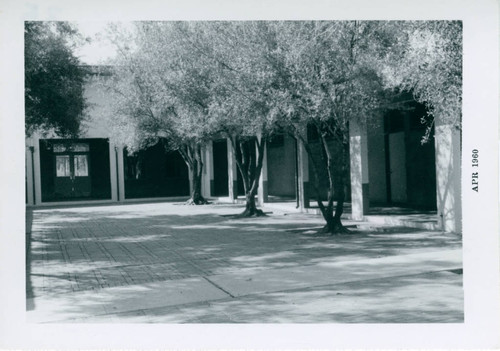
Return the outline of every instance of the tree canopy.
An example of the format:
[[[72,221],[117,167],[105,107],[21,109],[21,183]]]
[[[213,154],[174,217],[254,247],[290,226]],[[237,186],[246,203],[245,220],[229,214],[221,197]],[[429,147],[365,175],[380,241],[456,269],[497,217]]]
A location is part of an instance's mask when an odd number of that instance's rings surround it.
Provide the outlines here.
[[[248,201],[252,201],[256,194],[266,140],[277,132],[286,132],[303,143],[312,161],[316,187],[321,173],[328,177],[328,201],[325,207],[317,190],[318,204],[332,232],[341,227],[340,219],[343,209],[348,166],[349,128],[350,123],[368,123],[390,106],[393,93],[410,92],[415,100],[426,105],[429,111],[428,128],[424,139],[429,138],[435,115],[446,123],[459,126],[461,113],[461,22],[451,21],[393,22],[363,21],[274,21],[216,22],[137,22],[135,33],[127,38],[115,30],[115,41],[121,48],[121,59],[117,61],[112,88],[117,91],[115,125],[123,130],[130,147],[143,145],[162,136],[167,138],[172,146],[185,154],[217,136],[226,136],[232,143]],[[313,129],[318,136],[319,152],[313,150],[307,136],[308,129]],[[336,159],[330,151],[332,138],[341,150]],[[338,203],[333,217],[334,197]]]
[[[32,22],[25,22],[25,132],[28,137],[36,130],[46,132],[53,129],[59,136],[76,136],[80,132],[81,124],[85,117],[85,111],[87,104],[84,95],[84,88],[86,72],[78,58],[73,53],[73,46],[76,40],[82,40],[76,29],[66,22]]]
[[[189,40],[192,33],[188,24],[180,22],[141,22],[136,24],[132,35],[123,32],[116,28],[112,28],[113,39],[119,50],[120,54],[114,63],[112,77],[103,81],[104,85],[111,91],[113,98],[110,102],[111,107],[109,116],[112,122],[113,137],[133,152],[156,143],[161,139],[166,140],[165,147],[180,153],[193,174],[193,203],[205,203],[201,195],[201,177],[203,165],[202,146],[214,137],[215,131],[209,119],[209,106],[213,97],[214,81],[211,65],[190,50]]]
[[[423,122],[429,124],[423,142],[428,141],[435,118],[439,118],[442,123],[452,125],[460,129],[462,112],[462,21],[397,21],[383,23],[381,30],[385,36],[385,40],[389,41],[388,48],[382,61],[381,74],[386,88],[410,92],[417,101],[426,105],[428,110],[429,118]]]
[[[313,21],[309,22],[273,22],[276,41],[275,49],[269,51],[268,58],[275,80],[270,93],[272,97],[272,119],[284,130],[303,143],[311,161],[313,174],[312,183],[318,205],[327,223],[325,230],[329,232],[345,231],[340,221],[346,194],[346,184],[348,177],[349,124],[354,122],[365,123],[380,112],[384,94],[381,80],[377,74],[375,61],[377,50],[372,44],[372,37],[377,27],[374,23],[353,21]],[[323,202],[319,187],[321,174],[326,176],[328,192],[326,206]],[[311,129],[316,133],[318,140],[309,140],[307,132]],[[339,150],[334,157],[333,149]],[[334,212],[334,200],[337,206]]]

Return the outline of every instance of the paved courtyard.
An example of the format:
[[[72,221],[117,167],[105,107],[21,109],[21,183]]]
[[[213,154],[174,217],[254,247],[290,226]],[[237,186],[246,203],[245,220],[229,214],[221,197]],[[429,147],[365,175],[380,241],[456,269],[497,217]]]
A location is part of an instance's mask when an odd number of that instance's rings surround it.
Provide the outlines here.
[[[28,238],[27,291],[27,321],[32,322],[76,322],[191,323],[400,323],[463,322],[462,258],[460,235],[398,227],[388,227],[345,221],[353,231],[351,235],[331,236],[315,234],[322,225],[321,217],[313,215],[275,212],[264,218],[237,219],[232,216],[242,211],[241,205],[218,204],[203,206],[188,206],[177,203],[150,203],[106,206],[41,209],[33,210],[31,233]]]

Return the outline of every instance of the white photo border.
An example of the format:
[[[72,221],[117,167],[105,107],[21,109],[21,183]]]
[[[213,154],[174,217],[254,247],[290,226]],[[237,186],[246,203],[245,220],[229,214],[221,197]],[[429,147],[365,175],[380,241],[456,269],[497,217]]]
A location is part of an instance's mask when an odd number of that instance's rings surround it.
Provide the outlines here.
[[[4,0],[0,5],[0,107],[0,159],[1,163],[0,202],[0,348],[33,349],[67,349],[71,348],[142,349],[163,348],[202,349],[282,349],[409,348],[430,349],[500,348],[500,278],[498,219],[499,215],[498,162],[499,52],[498,3],[494,0],[437,0],[401,1],[381,0],[325,1],[318,0],[268,1],[192,0],[182,1],[138,0],[128,1],[106,0],[69,1],[59,0]],[[29,324],[25,322],[24,204],[24,80],[23,33],[25,20],[61,20],[123,21],[148,20],[202,20],[211,19],[234,20],[312,19],[407,20],[463,20],[464,65],[462,163],[462,177],[465,322],[460,324],[322,324],[172,325],[116,324]],[[480,192],[471,191],[471,149],[479,149],[481,161]]]

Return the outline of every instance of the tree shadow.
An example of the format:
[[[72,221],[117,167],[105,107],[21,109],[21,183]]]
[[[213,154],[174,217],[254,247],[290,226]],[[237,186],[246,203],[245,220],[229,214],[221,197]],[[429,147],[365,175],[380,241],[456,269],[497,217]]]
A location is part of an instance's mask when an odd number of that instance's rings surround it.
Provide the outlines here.
[[[405,277],[375,280],[367,282],[358,282],[319,287],[314,289],[298,289],[281,292],[245,296],[239,299],[222,299],[197,303],[143,310],[139,312],[124,312],[117,316],[121,322],[135,322],[139,316],[141,322],[158,323],[326,323],[460,323],[464,322],[463,303],[463,293],[461,287],[461,280],[445,272],[439,272]]]
[[[355,235],[335,236],[315,236],[309,232],[322,225],[322,218],[299,214],[291,216],[272,215],[261,218],[234,218],[221,215],[232,215],[241,212],[241,206],[176,206],[165,204],[142,204],[126,206],[34,210],[32,236],[27,238],[27,297],[30,304],[28,310],[44,307],[31,304],[49,297],[72,300],[75,294],[96,291],[107,288],[130,287],[130,295],[143,294],[137,286],[161,282],[177,282],[181,280],[225,274],[260,272],[272,269],[309,266],[320,263],[380,257],[412,252],[457,248],[461,245],[459,237],[443,233],[419,230],[406,231],[401,228],[383,232],[361,232]],[[103,308],[113,301],[94,301],[90,294],[81,305],[76,298],[64,305],[71,306],[71,316],[96,312],[89,305],[93,301]]]

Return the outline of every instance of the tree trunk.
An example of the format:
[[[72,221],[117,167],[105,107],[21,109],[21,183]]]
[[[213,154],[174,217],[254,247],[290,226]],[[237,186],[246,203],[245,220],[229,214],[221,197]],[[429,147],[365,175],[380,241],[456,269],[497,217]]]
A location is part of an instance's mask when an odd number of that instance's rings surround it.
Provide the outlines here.
[[[201,174],[193,171],[192,188],[191,197],[187,202],[187,204],[194,205],[201,205],[206,204],[208,203],[206,199],[202,196],[201,187],[202,181]],[[192,167],[195,168],[197,167]]]
[[[240,217],[265,216],[264,212],[256,207],[255,197],[257,193],[262,166],[264,149],[266,141],[263,138],[259,143],[259,139],[256,138],[249,141],[239,141],[231,139],[231,144],[236,155],[236,145],[238,145],[240,149],[241,161],[236,156],[236,163],[242,177],[244,186],[246,203],[244,211],[238,216]],[[253,153],[251,148],[256,149],[256,161],[252,155]]]
[[[261,216],[265,216],[264,212],[256,207],[255,196],[257,194],[252,191],[251,192],[246,194],[246,199],[245,210],[238,216],[241,217],[250,217],[254,216],[258,217]]]
[[[334,234],[346,234],[351,232],[342,224],[341,220],[341,216],[343,212],[343,208],[345,195],[340,195],[342,194],[337,193],[337,203],[335,207],[335,215],[333,212],[333,208],[326,208],[324,213],[323,211],[323,216],[326,222],[325,226],[322,228],[321,232],[325,233]],[[344,190],[340,192],[345,194]]]
[[[318,162],[308,142],[299,134],[296,135],[303,141],[307,153],[311,162],[314,179],[313,185],[316,195],[318,206],[326,223],[324,227],[320,231],[321,233],[338,234],[349,233],[348,229],[344,227],[341,221],[341,216],[343,212],[343,207],[345,199],[345,184],[344,179],[346,156],[346,151],[344,143],[342,146],[341,158],[337,164],[340,168],[340,175],[335,176],[333,161],[325,139],[320,136],[320,140],[322,149],[321,158],[322,162]],[[322,202],[320,190],[319,173],[320,165],[325,169],[328,176],[329,183],[328,196],[328,203],[326,208]],[[336,190],[337,203],[335,207],[335,215],[333,212],[333,207],[334,197],[333,199],[334,190]]]
[[[334,172],[332,155],[329,149],[325,138],[321,136],[321,139],[327,163],[329,185],[328,194],[328,204],[325,218],[326,222],[325,226],[323,228],[323,232],[334,234],[342,234],[349,233],[349,230],[342,224],[341,217],[344,212],[345,190],[346,155],[346,144],[342,142],[341,145],[341,153],[337,165],[338,169],[338,173]],[[334,193],[337,199],[337,203],[335,207],[335,214],[333,214]]]
[[[197,145],[193,147],[188,147],[179,150],[186,163],[192,174],[192,184],[191,198],[185,203],[191,205],[201,205],[208,204],[208,202],[202,195],[201,189],[202,181],[202,177],[203,165],[201,153],[201,146]]]
[[[333,191],[336,190],[336,196],[337,202],[335,208],[335,212],[333,215],[333,197],[329,203],[328,210],[324,217],[327,222],[321,231],[332,234],[345,234],[351,232],[345,227],[344,227],[341,221],[341,217],[344,209],[345,195],[345,191],[346,161],[346,149],[349,145],[343,142],[339,165],[340,169],[338,173],[339,174],[329,173],[331,184],[334,186],[329,189],[331,196],[333,196]]]

